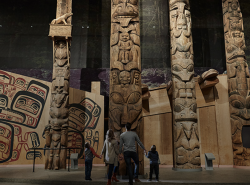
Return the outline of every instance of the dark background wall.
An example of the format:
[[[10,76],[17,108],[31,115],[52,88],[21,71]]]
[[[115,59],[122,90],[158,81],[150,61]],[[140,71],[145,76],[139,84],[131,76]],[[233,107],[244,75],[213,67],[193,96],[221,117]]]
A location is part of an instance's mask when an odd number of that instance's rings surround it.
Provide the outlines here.
[[[47,81],[51,81],[52,71],[52,41],[48,38],[49,28],[49,23],[55,18],[56,12],[56,0],[7,0],[1,2],[0,11],[0,69],[9,71]],[[110,48],[109,44],[111,0],[73,0],[73,38],[71,50],[71,87],[80,89],[90,91],[90,87],[91,81],[102,81],[101,93],[106,96],[105,102],[106,118],[108,114],[109,70],[109,56]],[[169,49],[170,51],[169,36],[169,9],[167,0],[140,0],[141,38],[142,66],[142,81],[151,87],[155,87],[171,79],[170,62]],[[194,57],[196,76],[210,68],[215,68],[222,74],[226,69],[223,27],[222,4],[221,0],[190,0],[192,20],[192,27],[195,59]],[[247,47],[250,45],[250,7],[249,0],[240,0],[244,20],[245,34]],[[247,49],[246,54],[250,62],[250,49]]]

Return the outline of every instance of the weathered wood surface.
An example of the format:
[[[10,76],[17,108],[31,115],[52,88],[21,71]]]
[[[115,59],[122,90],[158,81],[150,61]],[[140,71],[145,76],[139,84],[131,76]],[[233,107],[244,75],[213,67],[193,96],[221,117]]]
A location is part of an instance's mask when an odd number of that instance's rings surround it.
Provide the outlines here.
[[[197,119],[197,109],[195,89],[194,71],[193,54],[193,45],[191,27],[191,17],[189,0],[169,0],[170,16],[171,55],[171,67],[173,86],[172,84],[173,112],[173,119],[174,141],[174,168],[181,169],[199,169],[201,165],[200,154],[200,149],[198,128]]]
[[[144,117],[144,143],[145,147],[149,150],[153,144],[157,146],[156,147],[160,157],[161,165],[173,165],[173,142],[172,136],[173,138],[172,131],[172,114],[170,111],[169,113],[165,113],[156,115],[148,116]],[[149,159],[145,158],[144,160],[145,166],[149,166]]]
[[[214,69],[210,69],[210,70],[204,72],[198,79],[198,83],[200,84],[200,88],[203,89],[204,89],[215,86],[218,82],[219,84],[219,79],[216,77],[219,75],[218,71]]]
[[[215,105],[214,88],[214,87],[207,88],[205,89],[201,89],[199,84],[197,82],[196,84],[196,88],[195,86],[196,92],[196,97],[197,107],[204,107],[208,106]]]
[[[228,88],[227,75],[219,75],[218,77],[220,82],[214,87],[215,100],[216,118],[217,123],[218,141],[219,155],[219,159],[220,165],[233,165],[233,153],[232,149],[231,128],[230,118],[229,103],[229,98],[226,94],[228,93]]]
[[[250,166],[250,150],[244,147],[242,141],[242,126],[249,125],[250,117],[249,94],[250,87],[249,70],[244,50],[246,46],[245,45],[244,31],[243,24],[243,19],[240,7],[239,0],[223,0],[224,31],[225,41],[226,59],[227,65],[228,87],[230,107],[230,115],[231,127],[234,158],[234,165],[241,166]]]
[[[202,107],[197,110],[199,110],[198,119],[200,134],[201,157],[201,164],[204,165],[205,165],[205,153],[213,153],[215,157],[215,159],[213,162],[214,166],[219,165],[220,161],[218,143],[218,137],[217,128],[216,115],[215,106],[209,106],[207,107]]]
[[[132,130],[137,132],[140,136],[142,126],[139,125],[143,122],[142,117],[142,101],[141,78],[141,62],[140,39],[139,7],[139,0],[111,0],[111,26],[110,49],[110,67],[111,71],[110,76],[110,90],[109,113],[109,127],[115,131],[115,135],[118,136],[125,130],[124,126],[128,123],[131,124]],[[143,175],[144,166],[141,162],[139,168],[139,173]],[[140,155],[140,162],[142,156]]]
[[[52,81],[51,100],[50,111],[49,109],[50,119],[48,125],[46,125],[45,129],[46,147],[57,150],[46,150],[45,169],[55,169],[57,170],[61,168],[66,169],[66,161],[67,151],[62,148],[66,148],[68,144],[68,131],[69,123],[68,125],[69,107],[69,89],[70,67],[70,50],[71,42],[68,38],[68,35],[62,35],[61,29],[56,28],[58,27],[62,28],[59,24],[71,25],[72,8],[72,0],[57,0],[57,11],[56,18],[51,23],[52,36],[53,44],[53,72]],[[71,29],[71,26],[69,27],[64,27]],[[56,30],[59,31],[57,34]],[[66,33],[69,34],[69,32]]]
[[[100,95],[101,89],[101,83],[96,81],[92,81],[91,84],[91,92],[96,94]]]
[[[150,95],[150,99],[149,97],[148,101],[143,101],[143,117],[152,115],[156,115],[169,112],[172,112],[169,99],[166,88],[160,88],[156,89],[153,89],[155,90],[149,89]]]

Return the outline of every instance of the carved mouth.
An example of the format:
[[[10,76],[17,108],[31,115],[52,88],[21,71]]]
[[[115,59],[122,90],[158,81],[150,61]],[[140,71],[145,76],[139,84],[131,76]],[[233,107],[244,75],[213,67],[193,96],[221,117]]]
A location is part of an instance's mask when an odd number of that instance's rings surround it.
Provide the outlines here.
[[[236,58],[241,57],[246,58],[245,53],[243,50],[242,52],[238,52],[229,57],[228,56],[228,60],[232,60]]]

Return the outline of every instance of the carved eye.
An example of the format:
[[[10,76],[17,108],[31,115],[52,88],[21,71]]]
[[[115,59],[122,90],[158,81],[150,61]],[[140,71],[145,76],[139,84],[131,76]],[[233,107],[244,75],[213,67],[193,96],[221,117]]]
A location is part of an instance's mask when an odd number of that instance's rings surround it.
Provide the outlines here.
[[[123,98],[120,94],[116,93],[115,92],[112,96],[112,99],[115,104],[123,104],[124,103]]]
[[[190,106],[190,110],[191,110],[196,113],[197,107],[196,103],[191,105]]]
[[[181,112],[184,108],[184,106],[180,104],[176,104],[178,105],[175,105],[174,110],[176,112]]]
[[[173,65],[173,67],[172,67],[174,71],[179,72],[183,70],[183,68],[179,65]]]
[[[177,16],[177,14],[174,14],[170,17],[172,18],[176,18]]]
[[[231,100],[231,105],[236,108],[239,109],[244,109],[244,104],[238,100],[233,100],[232,102]]]
[[[192,64],[188,66],[187,69],[189,72],[193,72],[194,68]]]
[[[190,12],[188,11],[185,12],[187,18],[190,18],[191,16]]]
[[[134,93],[133,93],[129,96],[128,101],[129,104],[133,104],[137,103],[140,99],[141,97],[140,93],[136,92]]]

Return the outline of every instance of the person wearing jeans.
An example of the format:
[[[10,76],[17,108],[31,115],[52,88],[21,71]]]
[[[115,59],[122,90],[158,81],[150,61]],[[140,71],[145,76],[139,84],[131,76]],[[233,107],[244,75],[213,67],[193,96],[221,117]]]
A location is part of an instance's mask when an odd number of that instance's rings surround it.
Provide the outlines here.
[[[139,167],[138,169],[139,163],[139,159],[137,154],[136,151],[135,140],[139,146],[145,151],[143,152],[147,152],[144,146],[141,142],[138,136],[135,132],[131,131],[131,126],[130,124],[126,124],[126,132],[122,133],[120,137],[120,142],[119,151],[121,156],[122,151],[122,147],[123,149],[124,157],[126,165],[128,170],[129,178],[129,184],[132,185],[133,183],[133,171],[131,167],[131,160],[132,158],[135,164],[134,175],[134,177],[136,182],[140,182],[139,178],[138,180]]]
[[[91,178],[92,164],[92,160],[85,160],[85,180],[93,180]]]
[[[149,154],[145,153],[145,156],[150,159],[150,176],[148,181],[152,181],[152,176],[154,170],[156,177],[156,179],[157,183],[159,180],[159,155],[157,151],[156,150],[156,146],[154,145],[152,145],[151,149],[152,150],[147,153]]]
[[[92,164],[94,156],[95,156],[101,159],[102,157],[96,154],[96,153],[92,147],[90,147],[90,145],[87,141],[85,144],[85,180],[92,180],[91,178]]]
[[[111,185],[111,180],[114,181],[119,182],[119,180],[117,180],[115,174],[112,177],[114,166],[118,166],[118,153],[119,155],[118,143],[115,139],[115,136],[113,130],[109,129],[111,130],[108,130],[106,136],[106,140],[105,140],[103,148],[100,156],[102,157],[103,154],[105,154],[105,163],[108,164],[109,164],[108,179],[107,185]]]

